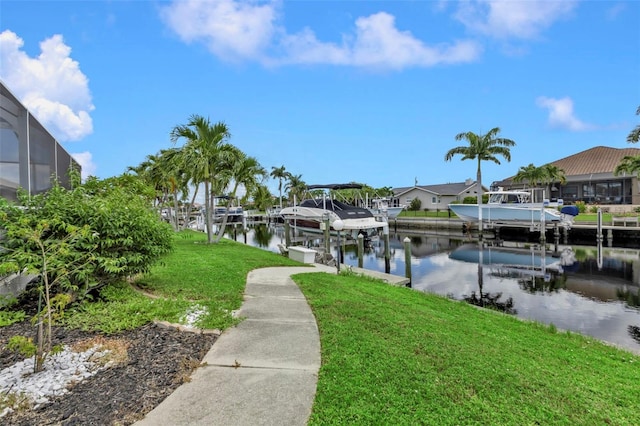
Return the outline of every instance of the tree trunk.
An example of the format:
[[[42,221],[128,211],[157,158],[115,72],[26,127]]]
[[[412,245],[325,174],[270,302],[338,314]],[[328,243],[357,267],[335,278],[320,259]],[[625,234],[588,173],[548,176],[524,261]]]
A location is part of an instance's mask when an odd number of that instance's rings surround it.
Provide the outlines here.
[[[213,242],[212,229],[212,220],[211,216],[212,212],[211,198],[209,192],[209,181],[205,179],[205,220],[207,231],[207,241],[209,245]]]
[[[478,222],[479,236],[479,240],[482,241],[483,237],[483,228],[482,205],[482,199],[483,193],[482,184],[481,165],[481,161],[478,157],[477,180],[477,192],[478,214]]]

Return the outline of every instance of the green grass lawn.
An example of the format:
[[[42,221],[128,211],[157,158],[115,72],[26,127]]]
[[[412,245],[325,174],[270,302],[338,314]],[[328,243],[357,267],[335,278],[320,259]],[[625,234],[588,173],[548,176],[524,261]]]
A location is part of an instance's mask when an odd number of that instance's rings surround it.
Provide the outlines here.
[[[65,320],[67,325],[87,329],[96,329],[108,333],[134,328],[155,320],[186,324],[189,314],[199,317],[193,325],[203,328],[224,330],[238,321],[231,314],[241,306],[248,272],[260,267],[301,265],[277,254],[224,239],[217,244],[206,244],[206,234],[198,232],[186,231],[175,235],[175,251],[164,257],[147,275],[136,278],[134,285],[156,297],[151,298],[136,291],[126,282],[102,290],[100,301],[85,303],[67,313]]]
[[[556,332],[555,328],[532,323],[437,296],[388,285],[359,276],[312,273],[295,276],[313,310],[320,330],[322,362],[310,424],[406,425],[423,424],[446,425],[474,424],[527,425],[541,424],[592,425],[640,425],[640,357],[575,334]],[[135,284],[156,298],[143,294],[126,283],[104,289],[101,300],[83,304],[65,314],[67,325],[110,332],[137,327],[155,319],[181,322],[189,311],[204,309],[205,313],[197,323],[198,327],[226,329],[236,323],[230,312],[240,307],[248,272],[256,268],[283,265],[301,265],[279,255],[228,240],[212,245],[206,245],[204,233],[177,233],[175,249],[148,274],[137,279]]]
[[[322,361],[316,398],[310,424],[407,425],[423,424],[444,425],[477,424],[521,425],[548,424],[585,425],[640,425],[640,357],[575,334],[557,333],[555,329],[446,299],[353,276],[337,276],[326,274],[302,274],[295,277],[313,309],[321,335]]]

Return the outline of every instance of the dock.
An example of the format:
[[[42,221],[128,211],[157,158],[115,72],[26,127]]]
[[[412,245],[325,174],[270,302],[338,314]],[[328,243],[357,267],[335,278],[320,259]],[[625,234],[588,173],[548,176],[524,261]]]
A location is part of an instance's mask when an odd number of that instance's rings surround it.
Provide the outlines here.
[[[579,222],[572,224],[570,228],[565,228],[552,223],[546,223],[545,236],[546,241],[552,241],[556,238],[561,238],[566,245],[568,238],[576,239],[581,242],[594,243],[606,240],[610,247],[614,242],[619,243],[626,243],[637,246],[640,239],[640,224],[635,220],[615,221],[603,223],[598,230],[597,222]],[[457,218],[443,218],[409,217],[404,216],[389,220],[389,227],[395,231],[400,230],[421,230],[437,229],[458,230],[464,233],[477,231],[477,222],[466,222]],[[532,234],[539,235],[540,229],[532,229],[531,223],[489,223],[485,222],[483,232],[490,238],[498,239],[510,234]]]

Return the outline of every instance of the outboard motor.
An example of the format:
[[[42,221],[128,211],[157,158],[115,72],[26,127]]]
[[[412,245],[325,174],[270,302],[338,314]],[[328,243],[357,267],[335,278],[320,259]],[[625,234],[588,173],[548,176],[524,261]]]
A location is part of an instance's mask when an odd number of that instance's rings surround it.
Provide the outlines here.
[[[575,218],[579,213],[579,208],[574,205],[568,205],[562,207],[560,211],[561,215],[561,221],[565,228],[569,229],[573,222]]]
[[[573,205],[566,205],[568,206],[563,206],[560,211],[563,215],[564,214],[576,217],[579,213],[579,209],[577,206]]]

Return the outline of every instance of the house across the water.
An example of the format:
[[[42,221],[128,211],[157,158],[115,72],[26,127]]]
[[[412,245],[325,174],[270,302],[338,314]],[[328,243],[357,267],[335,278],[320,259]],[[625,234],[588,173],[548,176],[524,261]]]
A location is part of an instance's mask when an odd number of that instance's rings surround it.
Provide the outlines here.
[[[582,201],[588,204],[615,204],[640,205],[640,184],[636,175],[623,174],[616,176],[613,171],[625,156],[640,156],[640,148],[624,148],[620,149],[602,146],[598,146],[550,163],[565,172],[566,183],[554,182],[545,186],[547,197],[552,200],[562,199],[565,204],[571,204],[577,201]],[[492,188],[502,187],[506,189],[520,189],[524,187],[531,188],[531,183],[525,182],[514,183],[512,177],[493,183]]]
[[[414,199],[420,200],[420,208],[423,210],[446,210],[449,203],[456,202],[462,202],[465,197],[477,197],[477,182],[469,179],[464,182],[429,185],[415,185],[411,187],[401,187],[393,189],[394,197],[394,205],[404,205],[408,207]],[[489,190],[483,186],[483,192]]]

